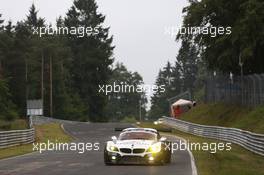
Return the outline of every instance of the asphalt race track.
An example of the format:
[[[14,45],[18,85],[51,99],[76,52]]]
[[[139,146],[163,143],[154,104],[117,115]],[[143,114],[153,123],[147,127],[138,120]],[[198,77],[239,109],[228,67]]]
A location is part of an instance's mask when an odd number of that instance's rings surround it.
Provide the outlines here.
[[[0,175],[192,175],[191,161],[189,153],[186,151],[176,151],[172,156],[172,163],[164,166],[141,166],[131,165],[105,166],[103,160],[103,153],[104,143],[108,140],[110,140],[112,135],[119,135],[114,130],[115,127],[129,127],[129,125],[123,124],[107,123],[103,124],[95,123],[64,123],[64,128],[68,133],[75,137],[75,142],[87,142],[91,143],[98,142],[100,143],[100,151],[88,151],[82,154],[80,154],[74,151],[46,151],[42,153],[35,152],[30,154],[2,160],[0,160]],[[175,138],[168,138],[172,141],[176,141]]]

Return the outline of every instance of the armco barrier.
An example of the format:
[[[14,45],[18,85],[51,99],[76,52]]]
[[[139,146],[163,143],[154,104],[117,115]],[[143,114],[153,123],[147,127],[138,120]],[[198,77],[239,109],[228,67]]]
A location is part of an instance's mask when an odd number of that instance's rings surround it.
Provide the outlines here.
[[[18,130],[6,131],[0,132],[0,149],[18,145],[20,145],[34,142],[35,140],[35,130],[33,127],[33,125],[38,125],[50,123],[72,123],[73,121],[62,120],[51,118],[40,116],[30,116],[29,119],[29,125],[31,129],[22,130]]]
[[[17,130],[7,131],[0,132],[0,149],[3,148],[5,148],[13,146],[25,144],[34,142],[35,135],[35,131],[34,128],[30,128],[32,129],[21,130]]]
[[[258,134],[243,130],[235,128],[231,128],[214,126],[209,126],[192,123],[177,119],[165,117],[163,117],[159,120],[161,120],[163,124],[184,132],[199,136],[209,138],[221,140],[237,144],[252,152],[264,156],[264,135],[262,134]]]
[[[34,142],[35,140],[35,130],[33,127],[32,118],[30,115],[29,120],[30,129],[21,130],[17,130],[5,131],[0,132],[0,149],[3,148],[11,147],[13,146],[25,144]]]

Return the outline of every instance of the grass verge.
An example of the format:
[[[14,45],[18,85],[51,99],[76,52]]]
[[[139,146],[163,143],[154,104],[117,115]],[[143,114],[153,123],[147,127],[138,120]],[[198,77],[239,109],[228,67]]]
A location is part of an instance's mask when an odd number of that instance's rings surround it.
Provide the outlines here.
[[[195,159],[199,175],[213,175],[211,174],[218,175],[264,175],[264,157],[257,155],[246,150],[238,145],[232,144],[232,151],[219,151],[215,154],[205,151],[192,151]],[[175,130],[173,130],[172,134],[183,138],[191,142],[198,143],[217,143],[221,141],[219,141],[212,139],[208,139],[196,136]],[[143,127],[157,128],[156,129],[162,127],[167,127],[159,125],[154,125],[151,123],[142,123],[138,126]]]
[[[224,104],[216,103],[218,104],[199,104],[194,108],[188,112],[182,115],[180,119],[191,122],[200,124],[209,125],[210,125],[239,128],[242,129],[258,133],[264,133],[264,106],[260,106],[255,108],[244,107],[240,106]]]
[[[69,142],[73,139],[71,137],[64,133],[63,129],[61,128],[60,124],[54,123],[50,123],[52,124],[45,124],[37,126],[35,126],[36,132],[36,142],[46,143],[49,140],[54,142],[57,141],[63,143]],[[31,144],[25,144],[27,145],[22,145],[8,148],[2,149],[0,149],[0,159],[21,155],[28,153],[33,152],[33,145]]]

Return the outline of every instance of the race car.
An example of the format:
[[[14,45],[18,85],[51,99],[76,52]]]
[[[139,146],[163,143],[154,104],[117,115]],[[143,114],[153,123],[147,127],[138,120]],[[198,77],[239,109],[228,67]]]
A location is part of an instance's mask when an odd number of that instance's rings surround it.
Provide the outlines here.
[[[120,134],[118,138],[114,136],[112,137],[112,141],[107,141],[104,151],[104,161],[106,165],[121,164],[156,164],[163,165],[171,162],[171,154],[170,143],[165,137],[161,137],[158,131],[154,129],[148,128],[128,128],[123,130]]]

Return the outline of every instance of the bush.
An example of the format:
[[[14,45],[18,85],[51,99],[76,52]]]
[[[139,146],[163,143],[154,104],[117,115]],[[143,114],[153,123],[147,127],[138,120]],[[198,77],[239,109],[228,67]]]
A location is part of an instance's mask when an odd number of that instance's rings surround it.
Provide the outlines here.
[[[6,115],[5,119],[9,121],[12,121],[18,118],[18,113],[16,111],[10,110],[9,110]]]
[[[10,99],[11,97],[7,83],[5,80],[0,80],[0,119],[6,120],[10,121],[16,119],[18,116],[17,112],[15,110],[15,106]]]
[[[26,129],[28,128],[28,124],[26,120],[19,119],[17,120],[12,121],[0,120],[0,129],[1,131],[14,130],[19,130]]]

